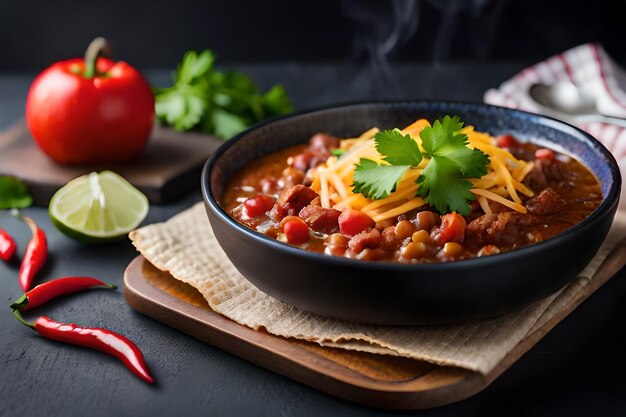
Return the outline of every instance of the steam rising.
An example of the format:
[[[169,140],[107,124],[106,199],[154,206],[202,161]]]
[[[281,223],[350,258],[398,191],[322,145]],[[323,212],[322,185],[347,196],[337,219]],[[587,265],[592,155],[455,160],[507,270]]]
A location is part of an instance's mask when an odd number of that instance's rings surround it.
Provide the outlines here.
[[[391,63],[401,50],[412,61],[429,61],[426,52],[432,50],[431,69],[421,76],[435,80],[452,55],[455,40],[459,40],[459,34],[466,40],[461,56],[472,55],[482,59],[486,58],[491,50],[495,36],[496,25],[501,11],[509,0],[342,0],[342,10],[346,17],[356,23],[353,47],[354,58],[367,60],[368,64],[349,81],[363,93],[368,93],[369,98],[407,98],[403,89],[392,72]],[[436,9],[438,13],[429,13],[427,17],[437,19],[440,23],[435,34],[426,34],[425,39],[434,39],[432,46],[425,40],[418,44],[423,50],[407,51],[407,46],[418,30],[424,6]],[[424,96],[432,93],[429,91],[423,91]]]

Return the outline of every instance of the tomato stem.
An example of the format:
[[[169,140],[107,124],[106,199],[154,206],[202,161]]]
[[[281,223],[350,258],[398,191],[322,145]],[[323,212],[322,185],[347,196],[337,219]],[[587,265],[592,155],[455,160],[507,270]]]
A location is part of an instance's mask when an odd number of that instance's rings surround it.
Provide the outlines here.
[[[97,37],[90,43],[85,53],[84,59],[85,63],[85,67],[84,78],[93,78],[98,75],[96,66],[98,57],[103,54],[109,55],[111,51],[111,46],[108,40],[103,37]]]

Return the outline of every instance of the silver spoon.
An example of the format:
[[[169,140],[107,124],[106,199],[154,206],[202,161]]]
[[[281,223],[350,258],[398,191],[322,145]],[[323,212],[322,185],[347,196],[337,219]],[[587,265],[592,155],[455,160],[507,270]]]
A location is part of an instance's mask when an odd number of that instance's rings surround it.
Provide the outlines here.
[[[583,92],[573,84],[568,82],[561,82],[549,85],[540,83],[532,85],[529,90],[529,95],[541,108],[542,112],[551,116],[575,123],[596,122],[603,122],[626,127],[626,119],[602,114],[599,111],[594,97]]]

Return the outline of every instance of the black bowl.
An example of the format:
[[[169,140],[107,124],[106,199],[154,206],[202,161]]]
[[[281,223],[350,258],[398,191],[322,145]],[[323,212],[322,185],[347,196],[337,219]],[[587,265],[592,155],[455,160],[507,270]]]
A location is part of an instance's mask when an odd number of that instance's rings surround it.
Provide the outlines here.
[[[588,264],[606,237],[618,204],[621,180],[615,159],[599,142],[585,132],[563,122],[530,113],[482,104],[421,101],[417,102],[385,102],[354,104],[291,115],[261,123],[235,137],[221,146],[205,165],[201,180],[203,195],[209,219],[218,241],[237,269],[259,289],[276,298],[307,311],[345,320],[388,325],[421,325],[482,318],[508,312],[546,297],[566,285]],[[219,204],[227,180],[247,163],[261,156],[286,147],[306,142],[313,134],[321,131],[342,137],[353,137],[372,127],[389,128],[406,126],[418,118],[433,120],[447,114],[457,115],[467,124],[493,135],[509,133],[519,138],[548,146],[575,157],[587,166],[602,183],[603,200],[598,208],[587,218],[567,231],[543,242],[498,255],[440,264],[409,265],[386,262],[368,262],[307,252],[256,233],[235,221]]]

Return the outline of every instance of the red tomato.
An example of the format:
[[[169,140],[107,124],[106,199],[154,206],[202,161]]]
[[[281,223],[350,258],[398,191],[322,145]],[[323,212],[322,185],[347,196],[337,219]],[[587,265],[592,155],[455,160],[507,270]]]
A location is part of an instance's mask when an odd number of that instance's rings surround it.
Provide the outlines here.
[[[553,160],[554,158],[554,151],[550,149],[546,148],[540,148],[535,151],[535,158],[538,160]]]
[[[442,225],[433,232],[433,240],[439,245],[443,245],[448,242],[462,242],[464,239],[466,224],[464,217],[455,212],[442,215]]]
[[[250,217],[257,217],[262,215],[268,211],[271,210],[274,205],[275,201],[274,197],[264,194],[259,194],[254,197],[248,199],[243,202],[246,214]]]
[[[518,144],[517,140],[512,136],[510,135],[501,135],[496,138],[497,145],[502,148],[509,148],[517,146]]]
[[[154,120],[154,99],[150,86],[138,71],[124,62],[116,62],[103,58],[96,58],[96,74],[92,77],[85,77],[86,60],[80,58],[55,63],[37,76],[29,90],[26,108],[26,119],[30,132],[43,152],[60,164],[89,164],[127,161],[137,155],[147,142]]]
[[[283,227],[283,231],[288,242],[294,244],[301,244],[306,243],[309,239],[309,228],[307,224],[301,219],[292,215],[288,220],[284,222]]]
[[[341,213],[338,219],[340,232],[347,235],[353,236],[365,230],[370,227],[374,227],[375,223],[373,219],[366,214],[358,210],[348,208]]]

